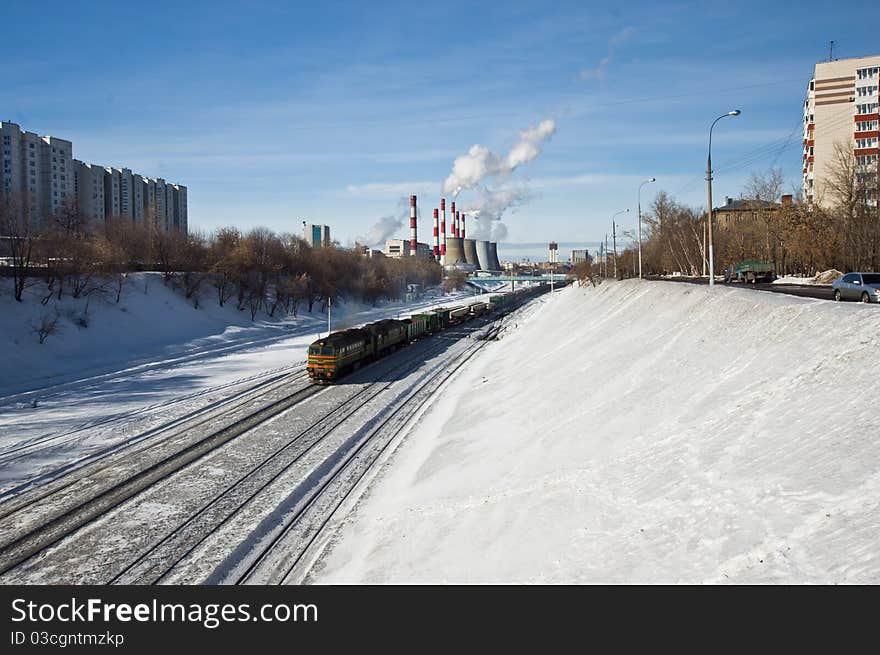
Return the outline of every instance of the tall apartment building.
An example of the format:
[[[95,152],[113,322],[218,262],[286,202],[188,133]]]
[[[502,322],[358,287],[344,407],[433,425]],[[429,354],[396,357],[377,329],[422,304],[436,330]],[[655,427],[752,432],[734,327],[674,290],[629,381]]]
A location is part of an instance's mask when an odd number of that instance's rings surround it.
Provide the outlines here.
[[[313,248],[325,247],[329,246],[331,242],[330,237],[330,228],[326,225],[316,225],[308,224],[303,220],[303,239]]]
[[[10,122],[0,122],[0,145],[2,151],[2,176],[0,180],[0,194],[12,202],[33,221],[57,211],[66,204],[75,202],[75,177],[71,142],[51,136],[42,136],[21,130],[17,124]]]
[[[174,219],[173,224],[176,229],[184,233],[188,233],[188,227],[187,186],[173,184],[174,194]],[[329,227],[328,229],[328,241],[329,239]]]
[[[120,207],[120,183],[119,176],[115,173],[114,169],[108,168],[104,168],[104,183],[105,205],[105,218],[108,218],[121,216]]]
[[[161,179],[148,179],[126,168],[101,167],[73,159],[73,147],[70,141],[23,131],[13,122],[0,122],[0,199],[7,198],[35,223],[67,207],[77,207],[88,221],[101,222],[109,218],[123,217],[138,223],[151,219],[160,229],[188,231],[187,187],[169,183]]]
[[[102,167],[74,160],[74,176],[76,192],[77,206],[87,221],[94,223],[103,223],[106,217],[105,208],[105,198],[104,187],[105,171]]]
[[[803,165],[803,185],[805,201],[823,204],[834,202],[828,184],[829,176],[834,166],[837,144],[853,150],[861,175],[876,175],[878,160],[878,83],[880,79],[880,55],[817,63],[807,91],[807,97],[804,104]]]
[[[145,212],[146,206],[144,196],[144,179],[141,175],[134,173],[132,176],[132,217],[135,223],[143,223],[145,219]]]

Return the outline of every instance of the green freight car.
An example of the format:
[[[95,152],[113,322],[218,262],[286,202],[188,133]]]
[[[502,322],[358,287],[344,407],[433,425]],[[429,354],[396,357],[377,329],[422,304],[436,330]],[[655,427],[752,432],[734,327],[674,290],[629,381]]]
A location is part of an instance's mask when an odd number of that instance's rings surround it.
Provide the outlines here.
[[[428,334],[433,334],[441,329],[440,317],[436,311],[430,311],[417,314],[413,314],[411,318],[419,318],[424,320]]]
[[[422,315],[414,315],[402,321],[407,325],[407,336],[409,341],[413,341],[429,334],[427,327],[427,321]]]

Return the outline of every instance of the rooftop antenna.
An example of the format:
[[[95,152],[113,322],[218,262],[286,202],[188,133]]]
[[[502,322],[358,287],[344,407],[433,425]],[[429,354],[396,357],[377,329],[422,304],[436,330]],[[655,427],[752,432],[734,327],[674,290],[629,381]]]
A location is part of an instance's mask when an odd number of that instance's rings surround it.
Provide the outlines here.
[[[832,61],[833,59],[833,53],[834,41],[832,40],[831,39],[830,44],[829,61]]]

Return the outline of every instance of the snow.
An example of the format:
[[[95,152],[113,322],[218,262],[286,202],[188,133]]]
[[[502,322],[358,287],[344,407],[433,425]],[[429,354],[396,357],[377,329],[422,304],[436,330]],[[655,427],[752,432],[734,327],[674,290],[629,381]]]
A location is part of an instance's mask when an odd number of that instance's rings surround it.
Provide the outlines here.
[[[835,269],[830,269],[823,272],[819,272],[814,276],[785,276],[777,278],[774,282],[776,284],[789,284],[812,285],[829,285],[835,280],[844,274]]]
[[[267,317],[264,313],[251,322],[249,311],[237,311],[233,302],[221,308],[213,297],[206,296],[198,309],[162,282],[160,273],[133,274],[118,305],[113,296],[89,300],[87,328],[78,327],[74,320],[85,310],[85,300],[67,297],[41,306],[36,287],[32,287],[23,303],[13,301],[7,279],[0,282],[0,349],[5,375],[0,378],[0,487],[0,492],[118,443],[173,418],[189,414],[280,373],[304,369],[307,345],[326,330],[326,315],[316,303],[313,315],[301,306],[298,317]],[[387,317],[402,316],[426,308],[472,296],[473,289],[446,295],[432,291],[412,303],[389,303],[373,307],[343,302],[332,306],[332,328],[336,330]],[[32,330],[42,314],[57,307],[61,329],[40,344]],[[24,444],[41,445],[33,456],[10,463],[11,450]]]
[[[500,341],[489,345],[447,389],[386,463],[313,570],[308,581],[320,583],[880,583],[880,439],[880,415],[874,393],[880,353],[880,312],[874,307],[716,287],[633,281],[569,288],[535,302],[533,311]]]
[[[87,300],[64,295],[59,303],[53,298],[47,306],[40,305],[43,289],[34,287],[27,290],[25,301],[19,304],[12,299],[10,280],[0,280],[0,334],[3,338],[2,355],[8,371],[15,372],[0,378],[0,394],[6,395],[99,373],[156,361],[166,361],[220,349],[231,350],[285,338],[292,329],[315,336],[326,329],[326,315],[317,303],[310,315],[301,304],[298,318],[278,316],[271,318],[261,311],[252,322],[249,310],[237,311],[234,300],[221,307],[211,293],[205,293],[197,310],[192,303],[163,283],[160,273],[138,273],[130,275],[119,304],[112,293]],[[331,308],[332,328],[341,329],[371,318],[411,310],[406,304],[391,303],[374,308],[348,302]],[[42,316],[57,311],[60,317],[58,334],[49,335],[41,345],[34,331]],[[75,320],[87,312],[89,327],[79,327]],[[437,297],[426,296],[420,305],[438,303]]]

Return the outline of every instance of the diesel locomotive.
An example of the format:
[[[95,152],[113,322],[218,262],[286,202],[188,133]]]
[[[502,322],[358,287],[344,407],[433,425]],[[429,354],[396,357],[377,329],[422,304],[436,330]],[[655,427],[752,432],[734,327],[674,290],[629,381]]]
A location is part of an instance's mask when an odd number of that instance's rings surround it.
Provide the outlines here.
[[[385,319],[359,327],[335,332],[309,345],[307,371],[312,382],[319,384],[333,383],[345,374],[356,370],[362,366],[411,343],[486,313],[509,308],[544,290],[542,286],[522,289],[506,294],[489,296],[488,301],[478,301],[454,307],[444,307],[415,314],[401,320]]]

